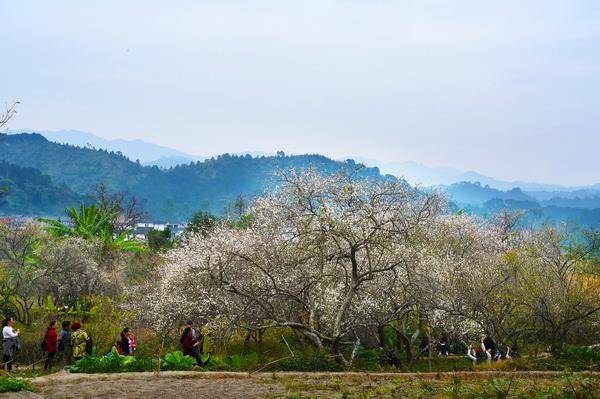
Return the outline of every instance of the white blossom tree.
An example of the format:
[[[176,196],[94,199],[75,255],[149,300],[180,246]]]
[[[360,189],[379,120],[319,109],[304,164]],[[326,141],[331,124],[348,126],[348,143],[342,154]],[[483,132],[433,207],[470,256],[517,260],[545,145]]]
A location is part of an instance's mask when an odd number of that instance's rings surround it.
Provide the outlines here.
[[[289,327],[304,335],[318,350],[327,343],[338,362],[348,364],[351,360],[342,355],[341,346],[344,342],[357,342],[357,330],[376,309],[382,321],[392,319],[401,309],[396,294],[406,283],[406,268],[412,264],[415,248],[435,222],[444,204],[443,199],[435,193],[425,194],[400,181],[361,181],[348,172],[322,177],[315,170],[301,173],[294,172],[281,176],[282,182],[277,190],[257,200],[252,210],[254,221],[248,228],[240,229],[225,223],[208,236],[192,235],[185,244],[171,252],[155,295],[154,318],[158,315],[172,315],[181,319],[195,314],[223,318],[236,325],[249,329],[261,329],[269,327]]]

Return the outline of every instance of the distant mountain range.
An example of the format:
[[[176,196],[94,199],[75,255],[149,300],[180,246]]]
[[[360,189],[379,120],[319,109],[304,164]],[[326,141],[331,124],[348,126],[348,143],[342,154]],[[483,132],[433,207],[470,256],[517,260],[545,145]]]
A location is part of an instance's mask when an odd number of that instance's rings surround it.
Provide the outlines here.
[[[107,150],[50,142],[42,134],[0,134],[0,159],[11,165],[38,173],[47,179],[45,185],[59,187],[65,186],[81,197],[92,192],[98,184],[103,183],[114,191],[126,190],[145,202],[145,207],[154,220],[186,221],[195,211],[204,210],[223,215],[238,196],[242,195],[248,200],[265,190],[271,184],[275,171],[313,167],[324,173],[330,173],[353,164],[335,161],[320,155],[277,156],[261,157],[225,155],[185,165],[178,165],[169,169],[162,169],[156,166],[145,166],[126,157],[122,154]],[[21,202],[20,210],[0,206],[0,211],[5,214],[40,215],[40,202],[34,197],[29,201]],[[378,179],[389,178],[381,175],[377,168],[364,168],[359,175]],[[28,179],[18,180],[7,178],[3,185],[9,188],[9,197],[19,189],[18,183]],[[55,206],[73,205],[73,196],[65,196],[64,201],[57,201]],[[48,208],[46,212],[54,211]]]
[[[35,131],[43,136],[50,141],[62,144],[68,144],[83,147],[102,149],[115,152],[120,152],[134,162],[138,160],[141,164],[148,165],[155,165],[169,167],[181,164],[185,164],[205,159],[206,157],[187,154],[175,149],[151,143],[141,140],[105,139],[94,134],[75,130],[58,130],[56,131]],[[10,130],[8,134],[29,133],[35,130],[23,129],[17,130]]]
[[[600,186],[568,187],[522,183],[523,187],[477,174],[449,168],[432,168],[412,162],[385,164],[372,160],[352,159],[336,161],[320,155],[235,155],[226,154],[208,159],[203,159],[168,148],[138,141],[95,139],[95,135],[84,135],[72,131],[57,133],[0,135],[0,191],[9,195],[0,195],[0,215],[55,215],[58,210],[81,201],[100,183],[106,184],[113,190],[127,190],[146,202],[146,207],[154,220],[184,221],[194,212],[200,209],[223,214],[239,194],[249,199],[268,188],[274,171],[282,169],[314,167],[326,174],[359,161],[378,167],[366,167],[362,173],[370,178],[385,179],[406,176],[407,181],[445,191],[452,201],[452,208],[487,216],[505,208],[525,210],[527,214],[527,223],[531,225],[549,222],[568,222],[586,226],[600,227]],[[59,143],[71,140],[67,145]]]
[[[465,171],[450,167],[441,167],[429,166],[412,161],[398,162],[387,162],[355,156],[347,157],[368,166],[378,167],[384,173],[403,177],[411,183],[426,186],[444,186],[465,181],[470,182],[477,182],[501,190],[508,190],[517,187],[541,200],[563,195],[566,192],[575,192],[573,198],[591,195],[586,190],[593,192],[600,189],[600,183],[589,186],[567,187],[559,185],[517,181],[506,181],[487,176],[474,171]],[[108,140],[91,133],[74,130],[60,130],[56,131],[37,131],[52,142],[107,150],[121,153],[132,161],[139,160],[142,165],[151,166],[155,165],[162,168],[167,168],[199,161],[209,158],[208,154],[200,155],[188,154],[172,148],[159,145],[140,140]],[[267,156],[275,153],[259,152],[231,153],[237,155]],[[31,130],[20,129],[8,132],[15,133],[31,132]]]
[[[372,166],[376,166],[384,173],[388,173],[397,176],[402,176],[411,183],[426,186],[445,186],[464,181],[469,182],[477,182],[501,190],[509,190],[516,187],[528,192],[544,191],[569,192],[573,191],[592,190],[600,190],[600,183],[595,185],[587,186],[566,187],[560,185],[544,184],[532,182],[512,181],[506,181],[483,175],[473,171],[463,171],[455,168],[447,167],[433,167],[424,165],[413,161],[399,162],[384,162],[372,159],[357,157],[349,157],[359,162]]]

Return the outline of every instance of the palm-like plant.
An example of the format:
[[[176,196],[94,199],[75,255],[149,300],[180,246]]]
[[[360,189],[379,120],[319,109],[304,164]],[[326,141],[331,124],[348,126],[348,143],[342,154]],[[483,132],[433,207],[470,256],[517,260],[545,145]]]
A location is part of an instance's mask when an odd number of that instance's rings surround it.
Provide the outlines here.
[[[46,230],[56,237],[79,237],[86,240],[99,239],[109,250],[141,251],[145,248],[141,243],[128,239],[130,232],[129,230],[118,235],[114,234],[114,222],[119,217],[119,212],[116,208],[110,209],[101,208],[94,204],[88,206],[82,203],[78,208],[74,207],[68,208],[65,212],[69,216],[72,226],[66,224],[59,220],[45,219],[40,220],[47,224]]]

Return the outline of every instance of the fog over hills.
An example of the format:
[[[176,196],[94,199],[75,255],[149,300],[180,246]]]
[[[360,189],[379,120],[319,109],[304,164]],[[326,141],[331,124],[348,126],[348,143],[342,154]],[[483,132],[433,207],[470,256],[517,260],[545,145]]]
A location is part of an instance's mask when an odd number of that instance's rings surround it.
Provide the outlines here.
[[[6,193],[0,204],[0,215],[42,215],[78,202],[100,183],[106,184],[111,190],[126,190],[145,202],[150,215],[157,220],[185,221],[195,211],[200,209],[219,214],[228,213],[227,208],[240,195],[250,200],[268,188],[277,170],[315,168],[323,173],[330,173],[348,166],[355,167],[357,163],[352,159],[334,160],[318,154],[287,155],[280,151],[272,155],[262,153],[244,154],[224,154],[200,160],[179,155],[176,150],[138,141],[103,141],[73,131],[53,138],[63,142],[71,137],[87,141],[84,146],[78,145],[81,141],[62,144],[35,133],[0,135],[0,159],[5,161],[0,187]],[[517,183],[505,182],[450,168],[432,168],[412,162],[386,164],[358,158],[368,166],[360,172],[362,176],[378,179],[395,179],[394,175],[406,176],[409,182],[444,190],[449,196],[451,212],[461,210],[488,217],[504,209],[510,209],[527,212],[526,225],[531,226],[546,223],[571,223],[583,226],[600,226],[600,190],[592,186],[578,189],[544,185],[524,185],[531,188],[549,188],[553,191],[528,191],[512,185]],[[153,161],[152,167],[130,159],[137,153],[137,159],[149,159],[153,156],[166,155]],[[156,165],[168,158],[177,165]],[[493,183],[510,189],[494,188]],[[101,145],[115,144],[111,149]],[[477,181],[464,181],[473,177]]]
[[[105,139],[92,133],[74,130],[39,131],[28,129],[19,129],[17,130],[10,130],[9,133],[26,133],[35,132],[41,134],[50,141],[63,144],[69,144],[84,147],[91,147],[99,149],[105,149],[109,151],[120,152],[133,161],[139,160],[143,164],[155,165],[168,167],[188,163],[193,161],[205,159],[206,157],[188,154],[172,148],[158,145],[141,140]]]
[[[519,188],[540,200],[546,200],[557,196],[573,198],[595,195],[600,188],[600,183],[589,186],[565,186],[532,182],[514,181],[507,181],[484,175],[474,171],[466,171],[451,167],[441,166],[430,166],[412,161],[387,162],[358,156],[349,156],[345,159],[351,159],[369,166],[377,167],[384,173],[406,178],[410,183],[425,186],[444,186],[465,181],[470,182],[477,182],[501,190],[509,190],[515,187]],[[185,153],[176,149],[151,143],[141,140],[105,139],[92,133],[75,130],[59,130],[55,131],[37,131],[52,142],[71,144],[83,147],[90,146],[111,151],[120,152],[133,161],[139,160],[143,165],[154,165],[164,168],[168,168],[206,159],[220,154],[193,154]],[[253,156],[272,156],[275,152],[248,151],[239,153],[232,153],[232,155],[240,155],[249,154]],[[34,132],[28,128],[8,131],[11,133]]]

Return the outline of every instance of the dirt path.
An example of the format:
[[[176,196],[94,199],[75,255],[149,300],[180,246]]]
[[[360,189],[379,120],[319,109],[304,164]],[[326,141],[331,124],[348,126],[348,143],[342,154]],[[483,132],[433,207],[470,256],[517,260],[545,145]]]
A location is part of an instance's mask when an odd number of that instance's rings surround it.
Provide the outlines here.
[[[443,373],[332,373],[259,373],[251,375],[247,373],[217,372],[165,372],[159,373],[87,374],[72,374],[61,372],[56,374],[32,379],[31,382],[40,390],[36,393],[24,392],[0,395],[0,398],[128,398],[221,398],[225,399],[250,398],[285,398],[289,393],[299,392],[335,398],[340,397],[342,390],[354,390],[366,387],[373,388],[381,387],[393,380],[450,380],[454,377],[470,380],[484,380],[493,377],[511,377],[529,380],[559,379],[564,374],[557,372],[467,372]],[[595,379],[600,377],[600,373],[583,374]]]

